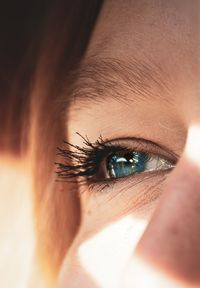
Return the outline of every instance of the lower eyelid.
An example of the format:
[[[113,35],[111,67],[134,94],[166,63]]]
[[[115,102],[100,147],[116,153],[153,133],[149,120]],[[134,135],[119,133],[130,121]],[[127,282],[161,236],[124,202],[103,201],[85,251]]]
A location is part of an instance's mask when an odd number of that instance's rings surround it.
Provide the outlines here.
[[[87,185],[90,191],[95,193],[98,192],[105,192],[110,193],[110,190],[117,190],[120,188],[121,191],[125,190],[129,187],[135,187],[144,183],[149,180],[155,179],[156,177],[163,181],[167,178],[168,174],[169,174],[173,171],[174,167],[171,167],[171,168],[163,170],[152,171],[148,171],[146,172],[133,174],[125,177],[117,178],[109,178],[99,181],[100,180],[90,179],[87,184]]]
[[[139,174],[134,180],[132,176],[108,184],[106,181],[99,183],[94,183],[82,189],[83,193],[89,193],[88,197],[94,198],[98,197],[98,209],[103,209],[104,213],[106,213],[105,209],[110,209],[111,205],[116,205],[115,211],[117,211],[121,214],[130,213],[134,215],[136,214],[140,217],[141,213],[146,213],[146,217],[150,216],[148,211],[153,207],[154,210],[157,205],[157,203],[164,190],[164,185],[170,171],[164,172],[163,171],[159,173],[149,173],[144,176],[144,175]]]

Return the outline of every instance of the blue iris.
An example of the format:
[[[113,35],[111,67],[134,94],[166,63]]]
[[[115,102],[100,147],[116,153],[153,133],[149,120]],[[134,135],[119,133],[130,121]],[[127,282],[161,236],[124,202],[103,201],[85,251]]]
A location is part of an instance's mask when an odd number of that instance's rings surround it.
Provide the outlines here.
[[[148,156],[146,153],[133,151],[133,152],[126,153],[128,152],[121,152],[110,155],[107,160],[107,169],[110,177],[114,178],[123,177],[136,173],[137,173],[145,171],[146,161],[147,163]]]

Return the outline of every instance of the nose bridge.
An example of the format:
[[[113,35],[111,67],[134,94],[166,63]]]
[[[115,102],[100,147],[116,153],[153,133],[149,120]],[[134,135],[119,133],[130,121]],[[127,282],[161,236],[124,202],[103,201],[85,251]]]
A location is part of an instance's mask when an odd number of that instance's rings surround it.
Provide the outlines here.
[[[200,285],[200,205],[200,159],[196,159],[195,163],[190,160],[185,153],[184,153],[176,168],[170,176],[166,189],[161,198],[159,205],[152,218],[136,249],[136,254],[141,258],[165,273],[188,283],[197,283]]]

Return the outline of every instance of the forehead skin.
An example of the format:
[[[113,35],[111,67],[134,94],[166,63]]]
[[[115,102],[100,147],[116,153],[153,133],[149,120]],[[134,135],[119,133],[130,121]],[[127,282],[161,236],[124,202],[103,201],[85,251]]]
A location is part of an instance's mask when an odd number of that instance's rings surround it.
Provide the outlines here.
[[[106,0],[99,18],[86,55],[86,59],[92,55],[97,55],[102,58],[111,57],[128,61],[133,58],[139,60],[152,62],[164,71],[163,76],[172,90],[171,96],[173,101],[179,106],[179,109],[183,109],[182,113],[187,115],[187,121],[195,121],[199,114],[196,108],[200,101],[200,97],[196,94],[200,89],[199,80],[200,60],[199,53],[200,49],[199,16],[200,1],[174,0],[167,1],[161,0],[153,0],[149,1],[139,0],[119,1],[111,0]]]

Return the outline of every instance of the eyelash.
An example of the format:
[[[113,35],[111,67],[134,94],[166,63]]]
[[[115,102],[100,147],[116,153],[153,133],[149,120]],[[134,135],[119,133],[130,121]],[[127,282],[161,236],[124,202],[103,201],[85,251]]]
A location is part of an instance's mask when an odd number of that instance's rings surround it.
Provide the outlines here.
[[[57,148],[58,154],[65,162],[56,162],[57,169],[56,172],[59,180],[70,181],[74,179],[80,183],[85,183],[92,184],[101,182],[105,182],[110,183],[120,179],[115,179],[109,178],[100,180],[96,175],[98,174],[99,168],[104,159],[110,155],[114,153],[121,152],[128,153],[133,151],[133,147],[132,149],[103,140],[102,136],[94,143],[90,142],[88,138],[81,135],[82,134],[77,133],[83,140],[84,147],[76,146],[64,140],[64,144],[69,146],[69,149],[61,148]],[[146,151],[142,151],[142,149],[134,149],[134,151],[143,152],[148,152]],[[149,155],[147,161],[151,159],[151,155],[154,154],[149,152]],[[152,142],[147,140],[141,140],[139,141],[148,142]],[[169,160],[172,162],[175,164],[175,161]]]
[[[79,181],[90,181],[94,177],[98,170],[98,166],[104,158],[110,154],[108,153],[121,151],[128,152],[129,150],[125,148],[118,146],[114,146],[107,142],[100,136],[98,140],[94,143],[90,142],[88,138],[84,137],[78,133],[77,133],[83,140],[83,144],[87,147],[81,147],[70,143],[66,141],[63,142],[74,150],[72,151],[69,149],[57,148],[58,152],[57,154],[63,158],[66,163],[55,163],[57,166],[57,174],[59,179],[67,180],[68,179],[79,178]],[[69,160],[70,164],[66,164]]]

